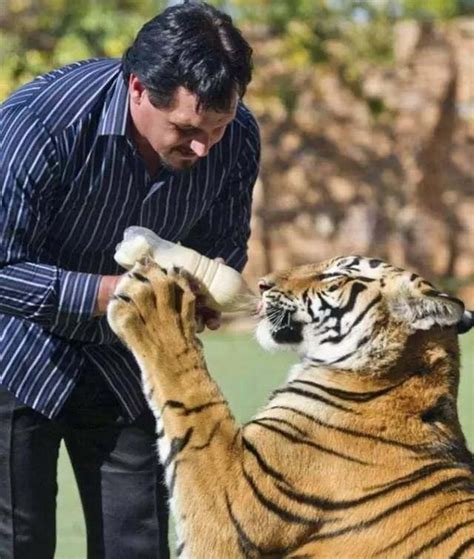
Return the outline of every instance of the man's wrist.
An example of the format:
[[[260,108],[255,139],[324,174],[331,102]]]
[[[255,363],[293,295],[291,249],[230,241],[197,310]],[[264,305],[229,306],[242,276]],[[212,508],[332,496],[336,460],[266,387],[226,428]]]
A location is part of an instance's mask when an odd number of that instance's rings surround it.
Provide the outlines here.
[[[117,284],[121,277],[120,275],[118,276],[102,276],[100,283],[95,305],[94,316],[99,316],[105,314],[108,304],[115,290]]]

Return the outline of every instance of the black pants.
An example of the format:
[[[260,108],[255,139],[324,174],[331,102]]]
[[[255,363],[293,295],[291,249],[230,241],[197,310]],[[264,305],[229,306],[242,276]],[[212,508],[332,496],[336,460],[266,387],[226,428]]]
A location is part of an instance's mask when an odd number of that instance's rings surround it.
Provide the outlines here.
[[[50,420],[19,402],[6,390],[0,386],[0,559],[50,559],[54,556],[56,537],[56,525],[57,465],[60,443],[64,440],[76,477],[86,520],[88,559],[167,559],[169,555],[167,540],[168,526],[166,496],[162,473],[157,457],[154,417],[148,411],[132,423],[126,421],[116,400],[98,374],[84,374],[58,417]]]

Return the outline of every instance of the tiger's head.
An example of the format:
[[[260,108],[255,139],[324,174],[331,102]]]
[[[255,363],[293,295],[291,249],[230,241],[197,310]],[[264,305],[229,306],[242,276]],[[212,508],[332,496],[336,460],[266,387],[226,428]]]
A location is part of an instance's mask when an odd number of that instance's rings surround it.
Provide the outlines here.
[[[436,328],[444,331],[455,340],[457,327],[465,330],[472,326],[472,316],[460,300],[439,291],[433,285],[416,274],[401,269],[377,259],[357,256],[335,258],[318,264],[301,266],[266,276],[260,280],[261,301],[259,307],[260,322],[256,332],[259,343],[266,349],[294,349],[313,365],[342,370],[370,370],[390,367],[399,357],[411,334]]]

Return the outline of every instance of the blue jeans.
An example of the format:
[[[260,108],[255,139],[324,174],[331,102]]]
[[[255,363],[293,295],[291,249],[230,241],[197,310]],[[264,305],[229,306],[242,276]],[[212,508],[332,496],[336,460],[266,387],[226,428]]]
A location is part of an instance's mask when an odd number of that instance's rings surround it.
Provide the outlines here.
[[[0,559],[53,559],[56,541],[56,525],[57,465],[60,443],[64,440],[75,474],[84,511],[87,533],[88,559],[169,559],[167,538],[168,528],[167,496],[156,450],[155,420],[148,410],[132,423],[126,420],[118,403],[102,379],[96,373],[88,375],[84,373],[58,417],[51,420],[24,405],[5,389],[0,386]]]

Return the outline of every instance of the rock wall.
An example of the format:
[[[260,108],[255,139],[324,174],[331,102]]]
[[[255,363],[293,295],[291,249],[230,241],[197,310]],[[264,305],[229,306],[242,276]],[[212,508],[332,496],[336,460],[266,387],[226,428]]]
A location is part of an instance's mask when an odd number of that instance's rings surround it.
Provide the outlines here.
[[[399,24],[395,30],[395,63],[389,68],[367,68],[363,82],[363,98],[354,95],[341,81],[337,73],[327,68],[302,68],[296,72],[279,58],[279,40],[254,42],[256,57],[256,76],[247,100],[261,123],[263,150],[262,170],[256,187],[249,263],[245,272],[250,282],[270,270],[349,253],[377,256],[415,270],[463,297],[470,306],[474,304],[474,19],[464,19],[442,27],[408,22]],[[269,93],[269,84],[273,84],[274,91]]]

